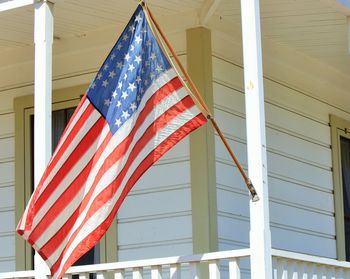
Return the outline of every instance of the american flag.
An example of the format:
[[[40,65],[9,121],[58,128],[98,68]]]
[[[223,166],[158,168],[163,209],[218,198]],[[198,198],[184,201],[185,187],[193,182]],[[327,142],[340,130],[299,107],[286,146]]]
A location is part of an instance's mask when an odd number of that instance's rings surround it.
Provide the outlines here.
[[[71,265],[98,242],[112,222],[121,204],[130,190],[144,172],[172,147],[189,133],[206,122],[206,118],[195,104],[183,82],[172,66],[169,58],[162,49],[154,35],[142,6],[138,6],[134,14],[92,82],[73,115],[41,179],[33,194],[17,228],[18,233],[29,242],[47,263],[54,278],[60,278]]]

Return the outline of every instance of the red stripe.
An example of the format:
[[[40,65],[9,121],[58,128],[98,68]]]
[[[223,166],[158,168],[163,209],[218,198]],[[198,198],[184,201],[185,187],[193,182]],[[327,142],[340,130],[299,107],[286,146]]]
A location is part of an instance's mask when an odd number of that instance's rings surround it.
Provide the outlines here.
[[[176,104],[165,112],[152,123],[147,129],[143,135],[132,150],[124,167],[116,179],[112,182],[94,199],[93,203],[90,207],[83,221],[72,235],[66,245],[66,247],[61,254],[60,259],[67,248],[75,238],[79,232],[82,227],[90,217],[112,197],[115,193],[120,184],[124,178],[130,166],[134,159],[140,152],[145,145],[153,138],[155,134],[174,118],[181,113],[194,105],[193,101],[190,96],[186,96],[185,98]]]
[[[92,127],[84,136],[74,150],[67,159],[47,186],[35,203],[35,214],[37,213],[58,186],[59,186],[61,182],[66,176],[69,172],[76,164],[89,148],[91,143],[98,137],[106,123],[104,118],[100,117],[97,121]]]
[[[71,201],[75,195],[85,184],[88,176],[91,170],[96,164],[102,154],[108,143],[112,137],[112,133],[108,133],[102,143],[99,147],[94,155],[89,162],[85,167],[81,173],[77,176],[67,188],[59,197],[54,203],[36,226],[28,238],[28,243],[34,243],[37,239],[48,227],[56,218],[60,218],[59,214],[60,214]]]
[[[30,230],[32,225],[33,218],[35,213],[33,212],[35,205],[34,205],[43,185],[44,181],[60,159],[68,146],[72,141],[87,119],[91,114],[94,110],[94,107],[90,104],[89,104],[69,134],[59,150],[58,150],[56,155],[52,158],[44,172],[41,178],[39,183],[32,194],[33,196],[29,205],[28,206],[28,210],[27,217],[25,221],[25,230]],[[80,105],[83,103],[81,101]]]
[[[95,230],[79,243],[79,244],[73,251],[70,256],[64,264],[62,269],[58,276],[58,277],[63,276],[67,269],[86,252],[92,248],[100,238],[101,238],[113,221],[120,206],[133,186],[148,168],[171,148],[188,134],[199,127],[207,121],[203,114],[199,114],[173,133],[153,150],[142,162],[127,183],[120,198],[119,198],[112,211],[102,224],[98,226]],[[59,267],[57,262],[51,269],[52,274],[57,271]]]
[[[130,133],[115,149],[106,159],[96,176],[93,183],[90,188],[88,192],[84,198],[79,208],[80,212],[84,210],[88,203],[93,193],[93,192],[104,173],[107,170],[124,155],[133,139],[135,134],[144,121],[147,116],[159,102],[169,95],[175,90],[182,86],[181,82],[177,77],[161,88],[147,101],[143,110],[137,119],[132,131]],[[63,239],[69,230],[68,227],[71,226],[71,222],[67,222],[57,233],[54,237],[45,244],[41,249],[45,255],[50,256],[57,246],[57,240],[54,238]],[[76,218],[76,213],[72,214],[71,218]]]

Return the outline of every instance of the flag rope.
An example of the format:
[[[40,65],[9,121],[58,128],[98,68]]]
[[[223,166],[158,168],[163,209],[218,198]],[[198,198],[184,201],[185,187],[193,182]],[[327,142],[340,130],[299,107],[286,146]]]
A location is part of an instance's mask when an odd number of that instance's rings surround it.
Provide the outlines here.
[[[207,117],[210,121],[212,123],[213,127],[219,136],[237,167],[246,184],[247,187],[251,195],[252,201],[255,202],[259,200],[259,197],[250,179],[246,173],[238,159],[234,153],[228,142],[220,129],[216,121],[211,113],[202,96],[194,83],[179,59],[174,49],[167,38],[165,34],[160,27],[152,12],[149,8],[144,1],[140,1],[140,5],[141,4],[151,20],[151,23],[154,25],[161,36],[164,42],[176,61],[176,63],[186,78],[192,90],[190,92],[194,94],[195,99],[197,100],[207,113]]]

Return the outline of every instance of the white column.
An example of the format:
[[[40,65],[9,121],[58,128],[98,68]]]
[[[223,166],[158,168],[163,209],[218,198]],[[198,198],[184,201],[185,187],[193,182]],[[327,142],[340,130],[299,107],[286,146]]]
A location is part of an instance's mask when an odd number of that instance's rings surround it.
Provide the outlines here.
[[[35,53],[35,65],[34,100],[34,179],[35,187],[38,183],[51,156],[51,105],[52,83],[52,54],[53,32],[53,4],[45,1],[43,1],[35,4],[35,20],[34,31]],[[49,273],[49,270],[46,264],[36,252],[34,263],[36,274],[35,278],[48,278],[44,275]]]
[[[256,202],[250,202],[250,237],[251,259],[251,279],[268,279],[272,278],[271,239],[271,235],[269,223],[269,211],[266,150],[265,122],[263,85],[262,62],[261,39],[259,7],[259,0],[241,0],[242,33],[243,41],[244,73],[246,113],[247,139],[248,165],[248,170],[249,176],[259,196],[260,200]]]

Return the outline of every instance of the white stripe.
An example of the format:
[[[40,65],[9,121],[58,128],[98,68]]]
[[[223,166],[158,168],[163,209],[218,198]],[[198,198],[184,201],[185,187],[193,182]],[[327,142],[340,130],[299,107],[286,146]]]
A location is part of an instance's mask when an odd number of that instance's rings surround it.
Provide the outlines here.
[[[117,132],[113,137],[113,140],[109,143],[89,175],[88,180],[84,187],[85,187],[86,191],[84,194],[85,197],[94,180],[100,168],[109,154],[122,142],[129,133],[135,122],[138,115],[135,113],[133,117],[128,120]],[[56,225],[56,221],[49,226],[52,230],[50,229],[36,241],[37,247],[41,248],[57,231],[60,227]],[[48,209],[55,201],[67,187],[60,187],[60,189],[63,188],[62,191],[56,191],[54,196],[51,196],[47,206],[41,210],[39,214],[41,213],[40,218],[41,219]],[[173,101],[170,101],[169,96],[160,102],[160,106],[164,109],[163,102],[168,103],[168,107],[176,103],[179,99],[174,99],[174,96],[171,97]],[[145,95],[138,109],[138,110],[144,108],[146,102],[152,95],[148,92],[147,96]],[[68,219],[72,215],[65,213],[68,215],[62,215],[57,222],[63,225]],[[67,186],[72,182],[76,175],[73,175],[70,180],[69,177],[62,181],[62,184]],[[76,209],[79,204],[74,203],[74,204],[68,206],[71,211],[65,210],[65,212],[72,212]],[[162,82],[168,81],[173,77],[164,77],[163,75]],[[185,96],[187,91],[182,90],[179,94],[181,96]],[[78,164],[83,168],[87,164]],[[79,174],[79,168],[74,173]],[[150,119],[149,124],[154,118],[154,116]],[[161,83],[161,87],[165,84]]]
[[[60,184],[48,199],[45,204],[40,210],[35,217],[35,227],[41,219],[45,218],[45,214],[49,211],[51,207],[62,194],[75,179],[83,170],[89,162],[94,155],[101,144],[108,134],[109,130],[108,125],[105,125],[99,137],[93,142],[89,148],[70,171],[67,174]],[[76,192],[73,198],[62,211],[57,215],[55,219],[45,230],[37,240],[35,244],[37,248],[41,248],[64,224],[79,205],[83,196],[85,193],[86,187],[83,185],[77,194]]]
[[[124,167],[127,160],[133,148],[138,141],[142,136],[147,128],[152,124],[154,120],[164,113],[164,111],[171,107],[184,97],[188,95],[186,90],[182,88],[178,91],[168,96],[159,103],[153,109],[147,116],[144,121],[140,126],[128,148],[125,154],[120,159],[117,163],[113,165],[110,169],[105,172],[101,179],[96,186],[93,194],[91,197],[87,206],[76,221],[69,235],[72,235],[76,229],[83,221],[87,212],[89,209],[95,197],[118,176],[120,172]],[[111,140],[110,144],[106,147],[106,154],[104,154],[103,159],[101,156],[101,162],[100,167],[105,159],[115,148],[120,142],[119,137],[116,133]],[[49,260],[52,264],[55,262],[64,248],[65,242],[61,242],[63,243],[57,249],[54,254],[50,256]],[[88,176],[89,183],[86,187],[90,188],[92,183],[94,180],[97,170],[95,170]]]
[[[75,149],[82,139],[89,131],[94,125],[101,116],[101,115],[97,110],[93,110],[89,117],[87,119],[84,123],[81,128],[77,133],[73,140],[65,150],[61,157],[55,166],[48,175],[43,183],[43,185],[39,194],[37,198],[39,199],[39,198],[48,185],[50,183],[62,166],[67,160],[71,154]]]
[[[81,117],[81,116],[85,111],[89,104],[90,103],[88,99],[86,98],[81,106],[79,110],[74,117],[74,118],[71,119],[67,127],[65,132],[60,139],[58,144],[52,157],[51,160],[56,154],[61,147],[63,143],[66,139],[77,122]]]
[[[79,243],[97,228],[108,216],[111,212],[113,208],[120,196],[126,184],[132,175],[137,169],[140,164],[147,156],[154,149],[171,134],[175,131],[181,126],[200,113],[197,107],[193,106],[192,108],[184,112],[174,119],[166,126],[156,134],[154,138],[147,143],[142,151],[133,161],[129,169],[120,186],[116,192],[112,199],[107,202],[106,205],[101,208],[86,222],[79,232],[77,236],[71,244],[64,255],[59,270],[54,274],[58,274],[73,251],[79,244]]]
[[[68,135],[71,131],[82,114],[86,109],[89,103],[89,101],[87,98],[81,106],[80,109],[74,117],[75,118],[71,119],[70,124],[65,133],[61,138],[59,144],[56,149],[55,152],[51,158],[49,164],[50,164],[52,160],[58,151],[62,144],[64,142]],[[21,222],[18,228],[24,230],[25,225],[27,217],[29,207],[27,206],[21,220]],[[30,205],[32,201],[33,197],[33,195],[31,195],[28,205]]]

